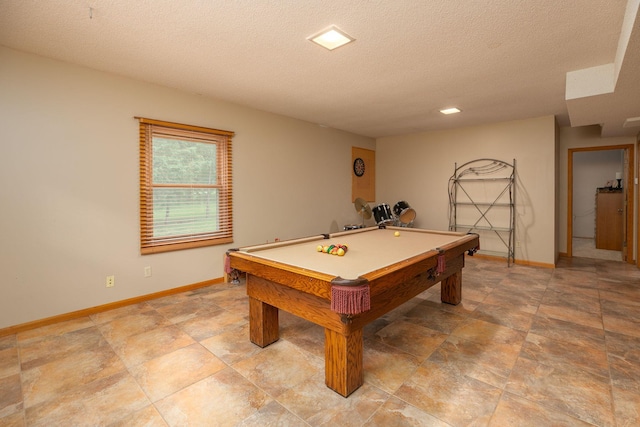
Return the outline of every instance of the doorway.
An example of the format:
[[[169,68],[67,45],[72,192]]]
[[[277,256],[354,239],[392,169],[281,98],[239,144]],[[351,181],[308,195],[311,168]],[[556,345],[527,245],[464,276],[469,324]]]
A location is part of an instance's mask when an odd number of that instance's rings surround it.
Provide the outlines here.
[[[634,158],[633,145],[619,145],[569,149],[568,156],[568,198],[567,255],[612,260],[619,260],[633,264],[633,190],[634,165],[632,159]],[[613,209],[615,219],[610,215],[604,219],[605,209]],[[610,247],[612,233],[618,243]],[[613,208],[609,207],[611,199],[619,203]],[[614,228],[614,219],[618,222]],[[600,206],[600,212],[596,205]]]

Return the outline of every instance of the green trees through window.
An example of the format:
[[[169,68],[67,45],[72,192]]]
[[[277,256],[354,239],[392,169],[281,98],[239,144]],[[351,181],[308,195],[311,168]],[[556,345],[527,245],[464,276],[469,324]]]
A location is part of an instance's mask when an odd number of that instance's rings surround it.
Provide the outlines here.
[[[153,163],[154,235],[159,236],[181,235],[206,232],[216,232],[219,228],[217,214],[218,190],[210,187],[217,184],[216,166],[217,148],[215,143],[190,142],[172,139],[153,137]]]
[[[232,238],[231,179],[231,132],[171,123],[139,118],[141,129],[141,241],[142,253],[148,253],[230,242]]]

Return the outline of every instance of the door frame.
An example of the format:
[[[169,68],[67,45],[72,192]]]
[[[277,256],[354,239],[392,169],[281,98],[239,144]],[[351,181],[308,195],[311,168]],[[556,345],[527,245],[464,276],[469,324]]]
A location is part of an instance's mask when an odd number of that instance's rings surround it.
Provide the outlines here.
[[[567,218],[567,256],[572,258],[573,218],[573,156],[574,152],[587,151],[624,150],[625,168],[623,175],[624,212],[625,224],[623,227],[625,231],[623,237],[626,244],[622,251],[623,259],[628,263],[634,264],[634,259],[633,255],[634,251],[635,242],[633,230],[637,227],[633,220],[634,216],[634,208],[635,204],[634,191],[631,190],[634,188],[635,167],[634,144],[626,144],[622,145],[617,145],[575,148],[568,149],[568,195]]]

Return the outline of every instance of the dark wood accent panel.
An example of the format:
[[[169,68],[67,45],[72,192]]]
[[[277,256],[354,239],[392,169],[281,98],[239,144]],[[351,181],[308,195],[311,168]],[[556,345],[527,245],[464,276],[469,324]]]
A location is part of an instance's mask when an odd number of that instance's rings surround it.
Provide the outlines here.
[[[356,198],[361,198],[369,202],[375,201],[375,151],[357,147],[352,147],[351,167],[356,158],[360,158],[364,160],[365,164],[365,173],[359,177],[351,170],[352,178],[352,202],[355,202]]]

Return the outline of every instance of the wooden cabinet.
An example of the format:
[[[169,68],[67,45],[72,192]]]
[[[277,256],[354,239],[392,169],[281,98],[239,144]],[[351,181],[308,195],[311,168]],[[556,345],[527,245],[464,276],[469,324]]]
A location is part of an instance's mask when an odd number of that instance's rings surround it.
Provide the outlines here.
[[[603,249],[621,251],[623,247],[623,207],[624,201],[622,191],[604,191],[598,190],[596,197],[596,249]]]

